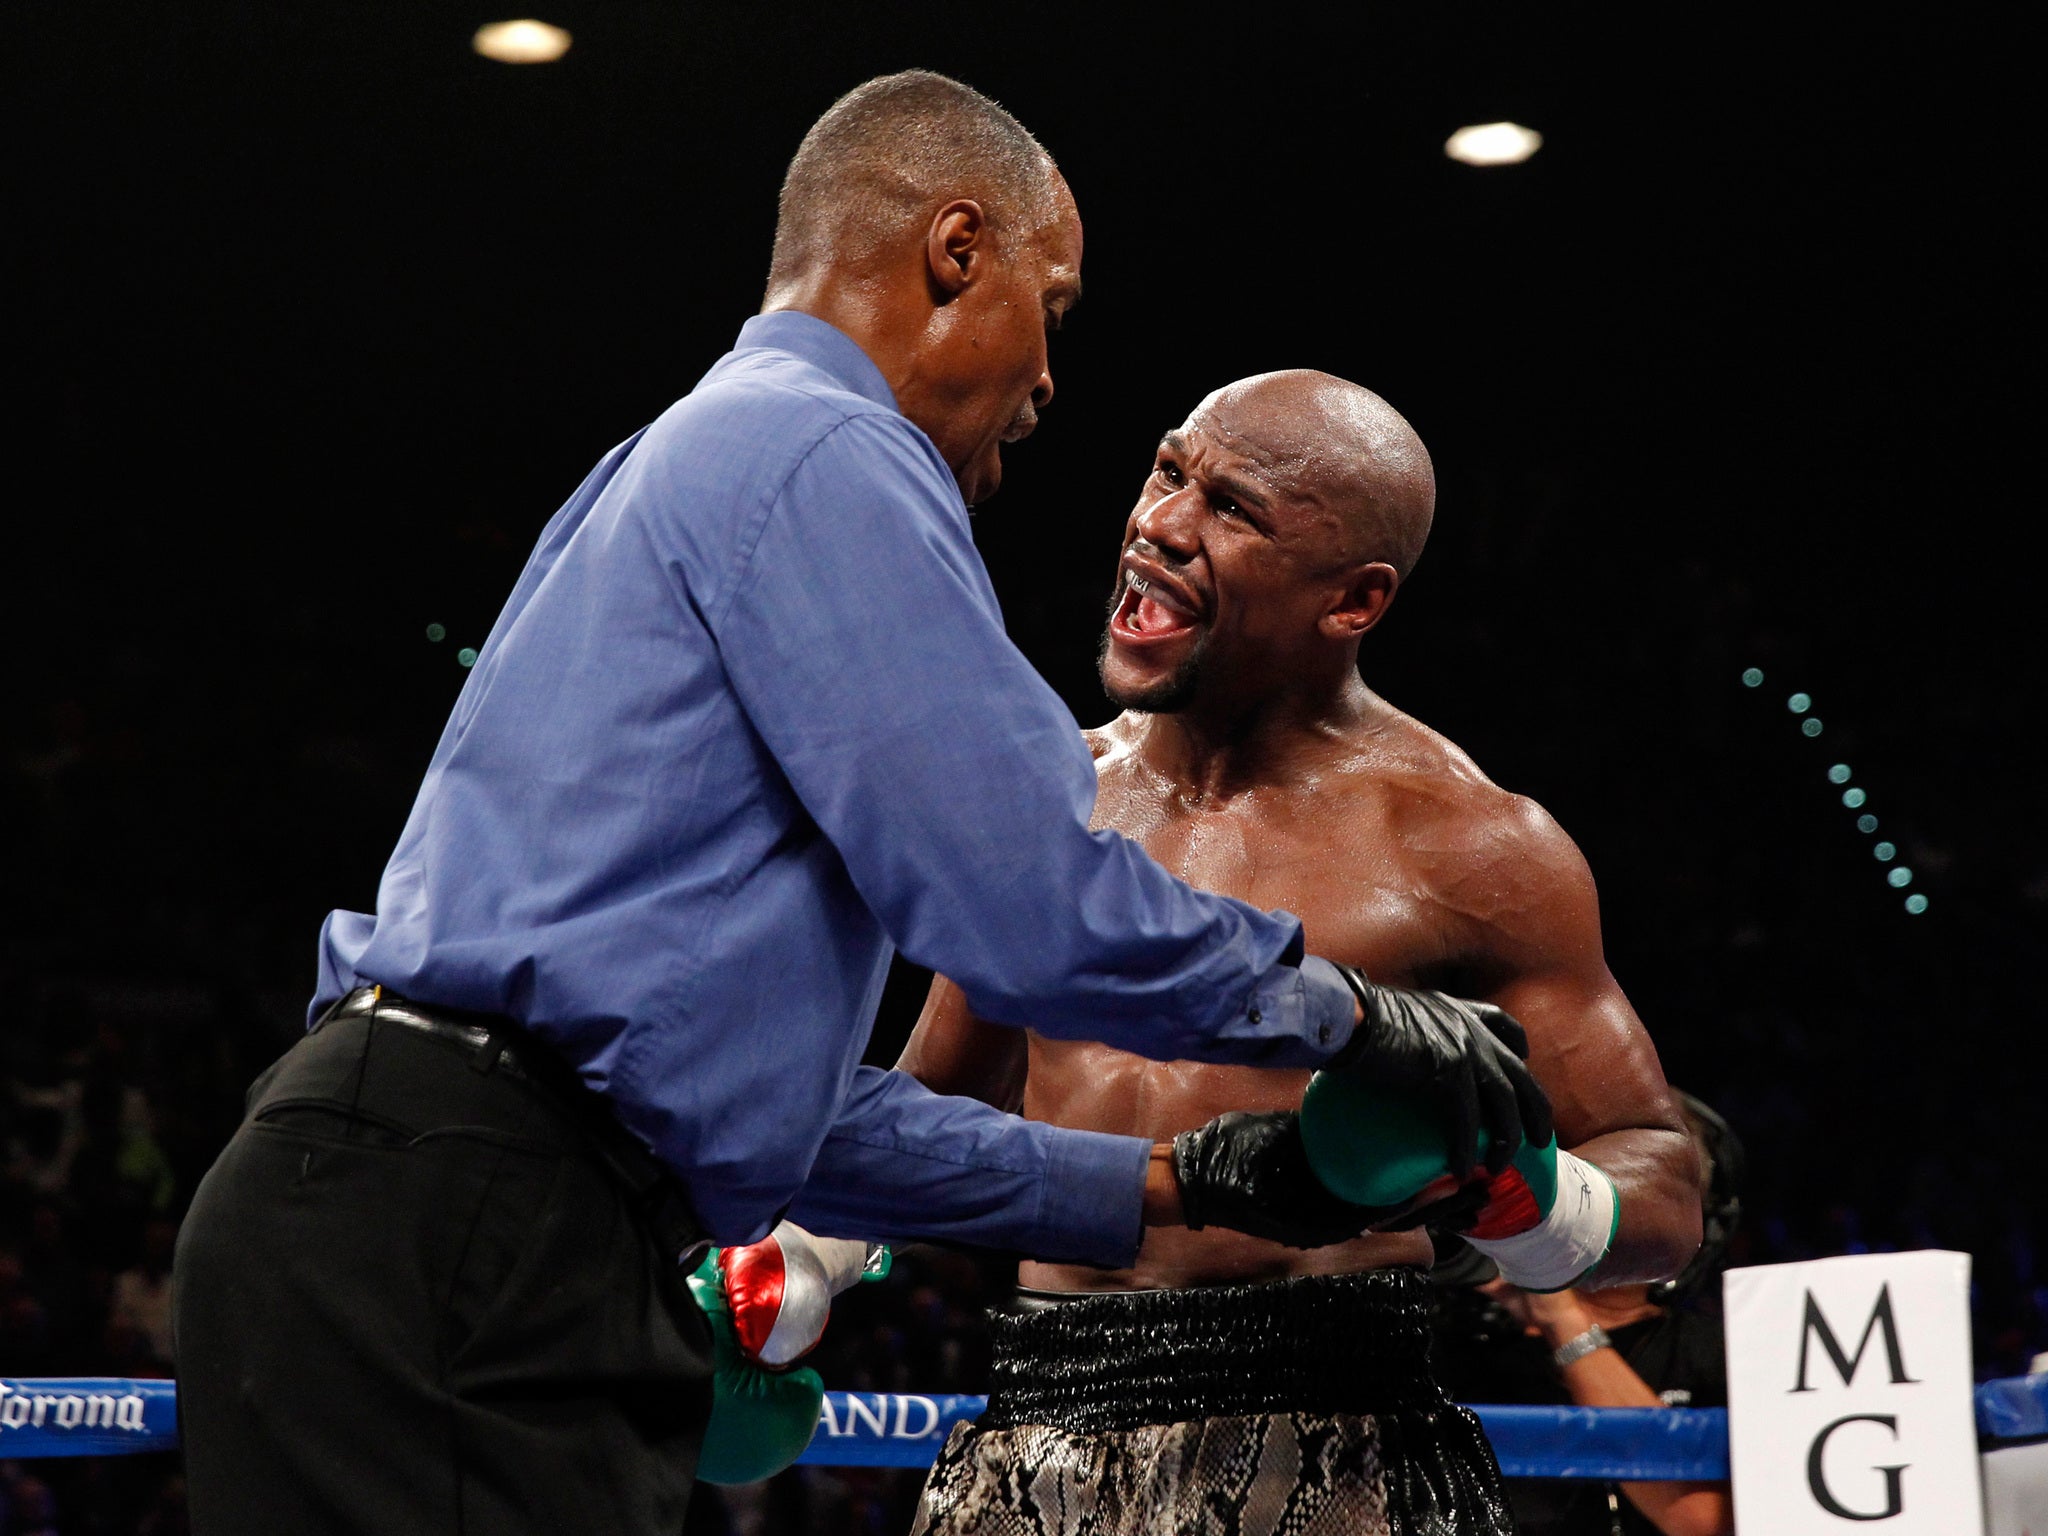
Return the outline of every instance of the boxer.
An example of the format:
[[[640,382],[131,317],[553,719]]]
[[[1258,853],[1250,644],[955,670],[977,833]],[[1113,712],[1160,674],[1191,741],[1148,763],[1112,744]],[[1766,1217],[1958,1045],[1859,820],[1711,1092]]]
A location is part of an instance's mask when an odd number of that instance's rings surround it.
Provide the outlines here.
[[[1599,1192],[1598,1243],[1552,1242],[1517,1282],[1650,1281],[1678,1273],[1700,1241],[1698,1163],[1651,1041],[1604,961],[1593,881],[1579,850],[1541,806],[1497,786],[1454,744],[1372,692],[1359,675],[1358,653],[1420,557],[1435,507],[1432,462],[1410,424],[1372,392],[1327,374],[1295,370],[1244,379],[1212,394],[1161,440],[1124,534],[1099,666],[1118,719],[1085,734],[1099,773],[1095,826],[1124,832],[1189,883],[1302,915],[1311,948],[1381,983],[1474,999],[1503,1009],[1526,1028],[1530,1066],[1555,1107],[1555,1168],[1577,1202]],[[1424,1297],[1431,1233],[1416,1226],[1305,1250],[1218,1228],[1157,1228],[1126,1269],[1026,1261],[1013,1310],[997,1318],[993,1395],[981,1421],[956,1430],[930,1475],[915,1529],[923,1536],[1175,1532],[1511,1532],[1495,1463],[1473,1416],[1447,1401],[1428,1371]],[[1301,1104],[1309,1072],[1148,1060],[1110,1047],[991,1026],[940,976],[898,1065],[941,1092],[970,1095],[1051,1124],[1170,1140],[1231,1109],[1283,1112]],[[1481,1171],[1461,1196],[1426,1208],[1431,1225],[1474,1234],[1507,1273],[1567,1201],[1532,1206],[1518,1174]]]

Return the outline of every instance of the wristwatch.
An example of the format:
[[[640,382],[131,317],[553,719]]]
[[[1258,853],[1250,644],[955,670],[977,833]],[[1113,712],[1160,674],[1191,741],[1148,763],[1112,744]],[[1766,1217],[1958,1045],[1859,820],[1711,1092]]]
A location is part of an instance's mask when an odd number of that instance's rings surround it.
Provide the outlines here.
[[[1553,1364],[1560,1370],[1600,1349],[1612,1347],[1613,1341],[1605,1330],[1596,1322],[1552,1351]]]

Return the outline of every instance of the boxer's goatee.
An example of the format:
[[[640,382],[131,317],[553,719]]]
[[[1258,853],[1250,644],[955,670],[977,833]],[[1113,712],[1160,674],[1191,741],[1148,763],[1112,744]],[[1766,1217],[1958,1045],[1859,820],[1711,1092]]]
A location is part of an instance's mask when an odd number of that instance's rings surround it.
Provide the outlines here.
[[[1098,648],[1098,677],[1110,702],[1120,709],[1139,712],[1166,714],[1179,712],[1192,702],[1198,687],[1201,668],[1209,636],[1205,631],[1170,675],[1155,684],[1141,689],[1119,690],[1111,685],[1108,675],[1108,659],[1111,642],[1110,631],[1106,624]]]

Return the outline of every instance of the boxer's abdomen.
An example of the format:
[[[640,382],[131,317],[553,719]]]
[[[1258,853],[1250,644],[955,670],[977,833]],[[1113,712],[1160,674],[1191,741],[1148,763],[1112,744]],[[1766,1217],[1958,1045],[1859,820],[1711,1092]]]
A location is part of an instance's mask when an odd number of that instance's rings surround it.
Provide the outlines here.
[[[1033,1035],[1023,1114],[1062,1126],[1165,1141],[1226,1111],[1292,1109],[1300,1104],[1310,1073],[1149,1060],[1090,1042],[1052,1041]],[[1148,1229],[1137,1262],[1130,1270],[1108,1271],[1027,1261],[1019,1267],[1020,1284],[1048,1290],[1111,1290],[1184,1287],[1345,1273],[1403,1265],[1429,1265],[1433,1254],[1427,1237],[1415,1233],[1374,1235],[1317,1250],[1298,1250],[1217,1227],[1196,1231],[1161,1226]]]

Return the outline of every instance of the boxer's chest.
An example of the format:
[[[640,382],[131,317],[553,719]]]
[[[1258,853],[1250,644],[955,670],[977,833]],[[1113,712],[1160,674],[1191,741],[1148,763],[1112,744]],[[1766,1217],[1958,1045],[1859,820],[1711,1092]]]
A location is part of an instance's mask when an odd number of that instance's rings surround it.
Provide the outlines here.
[[[1360,966],[1377,979],[1399,984],[1426,984],[1459,950],[1458,921],[1437,894],[1430,849],[1418,846],[1394,798],[1372,785],[1346,787],[1342,792],[1300,795],[1254,790],[1221,802],[1202,802],[1169,790],[1118,782],[1105,775],[1095,823],[1131,835],[1159,863],[1190,884],[1241,899],[1261,909],[1284,909],[1302,918],[1310,951]]]

